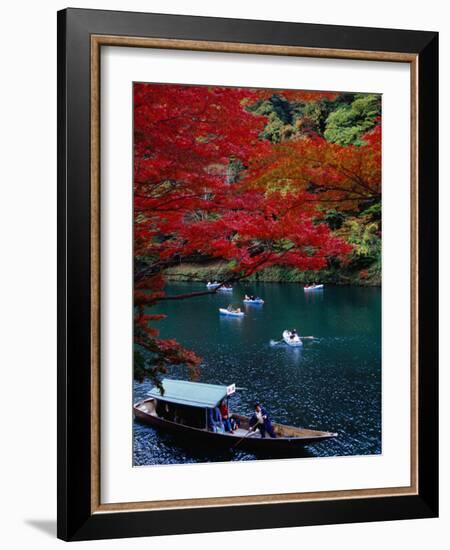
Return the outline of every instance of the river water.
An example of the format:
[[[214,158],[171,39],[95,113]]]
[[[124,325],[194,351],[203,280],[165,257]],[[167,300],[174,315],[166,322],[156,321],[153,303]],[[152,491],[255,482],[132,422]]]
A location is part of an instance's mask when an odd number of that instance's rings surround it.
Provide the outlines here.
[[[305,293],[302,285],[283,283],[235,284],[232,295],[223,293],[160,303],[152,311],[167,314],[167,318],[158,323],[162,338],[175,338],[187,348],[195,351],[203,360],[198,381],[226,385],[233,383],[242,388],[230,400],[230,408],[238,413],[250,414],[255,401],[262,402],[274,421],[309,428],[337,432],[338,438],[306,447],[297,456],[329,456],[381,454],[381,289],[375,288],[326,286],[324,290]],[[262,459],[241,450],[224,451],[190,448],[173,437],[157,431],[136,420],[134,424],[134,465],[146,465]],[[304,348],[292,348],[283,343],[278,343],[285,328],[296,328],[300,335],[314,335],[316,339],[305,342]],[[204,283],[170,283],[166,288],[167,295],[204,290]],[[231,304],[244,308],[245,318],[220,317],[217,309]],[[260,295],[265,301],[264,306],[242,305],[244,293]],[[134,401],[143,398],[152,385],[147,382],[134,385]],[[174,367],[168,376],[180,379],[189,379],[186,368]]]

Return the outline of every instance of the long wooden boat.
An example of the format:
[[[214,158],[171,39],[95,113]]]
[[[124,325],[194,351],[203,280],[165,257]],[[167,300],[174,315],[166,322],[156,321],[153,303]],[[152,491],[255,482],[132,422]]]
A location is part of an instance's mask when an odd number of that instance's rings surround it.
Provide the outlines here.
[[[164,379],[162,383],[163,393],[155,386],[149,393],[149,397],[134,404],[133,409],[136,418],[159,430],[175,435],[180,440],[189,445],[202,444],[213,447],[246,450],[252,452],[264,452],[271,453],[291,451],[300,447],[337,437],[336,433],[314,430],[275,423],[271,423],[277,438],[272,438],[267,435],[264,439],[258,430],[249,433],[249,417],[229,412],[237,421],[240,427],[233,432],[213,432],[208,425],[208,409],[217,407],[223,399],[227,400],[235,391],[235,385],[227,386],[222,386],[175,380]]]

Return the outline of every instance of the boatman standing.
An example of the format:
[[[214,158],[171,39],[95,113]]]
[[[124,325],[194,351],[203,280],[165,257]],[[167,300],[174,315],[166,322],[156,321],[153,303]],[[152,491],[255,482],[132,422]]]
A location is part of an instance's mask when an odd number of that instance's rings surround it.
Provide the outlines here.
[[[249,429],[253,431],[259,429],[262,438],[265,438],[266,432],[269,434],[271,438],[277,438],[273,428],[269,415],[265,409],[258,403],[255,406],[255,411],[250,419],[249,424]]]

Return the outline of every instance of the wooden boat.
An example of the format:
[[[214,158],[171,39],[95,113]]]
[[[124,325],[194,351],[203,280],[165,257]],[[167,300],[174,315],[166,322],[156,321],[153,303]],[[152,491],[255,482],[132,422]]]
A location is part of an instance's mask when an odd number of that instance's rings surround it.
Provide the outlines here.
[[[313,285],[305,286],[304,289],[305,292],[312,291],[322,290],[324,287],[324,285],[323,284],[319,284],[317,285]]]
[[[295,347],[300,347],[304,344],[298,334],[296,334],[292,335],[291,331],[287,330],[285,330],[282,335],[284,342],[290,346]]]
[[[229,400],[236,390],[235,385],[225,386],[175,380],[164,379],[162,382],[163,394],[158,387],[153,387],[148,394],[147,398],[135,404],[133,410],[136,418],[159,430],[173,434],[189,445],[205,443],[208,447],[212,446],[233,449],[246,450],[252,452],[284,452],[332,438],[338,437],[336,433],[308,429],[275,423],[272,425],[277,438],[266,437],[262,438],[259,430],[249,433],[249,419],[245,416],[230,412],[231,416],[235,418],[240,427],[233,432],[216,432],[211,430],[208,425],[208,411],[218,406],[223,399]]]
[[[223,308],[219,308],[219,312],[221,315],[225,315],[235,317],[242,317],[246,314],[244,312],[232,311],[227,310],[229,309]]]

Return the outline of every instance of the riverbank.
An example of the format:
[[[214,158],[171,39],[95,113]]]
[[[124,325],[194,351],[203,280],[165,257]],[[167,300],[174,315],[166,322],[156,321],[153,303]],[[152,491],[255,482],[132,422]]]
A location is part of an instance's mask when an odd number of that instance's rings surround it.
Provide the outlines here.
[[[329,269],[314,272],[308,271],[304,272],[293,268],[287,268],[278,266],[274,266],[262,270],[245,279],[250,282],[291,283],[305,283],[319,282],[328,284],[362,286],[381,286],[381,274],[369,271],[348,273],[341,270]],[[225,262],[216,261],[218,262],[195,263],[184,263],[166,270],[165,275],[169,281],[187,282],[192,281],[225,280],[231,276],[229,265]]]

